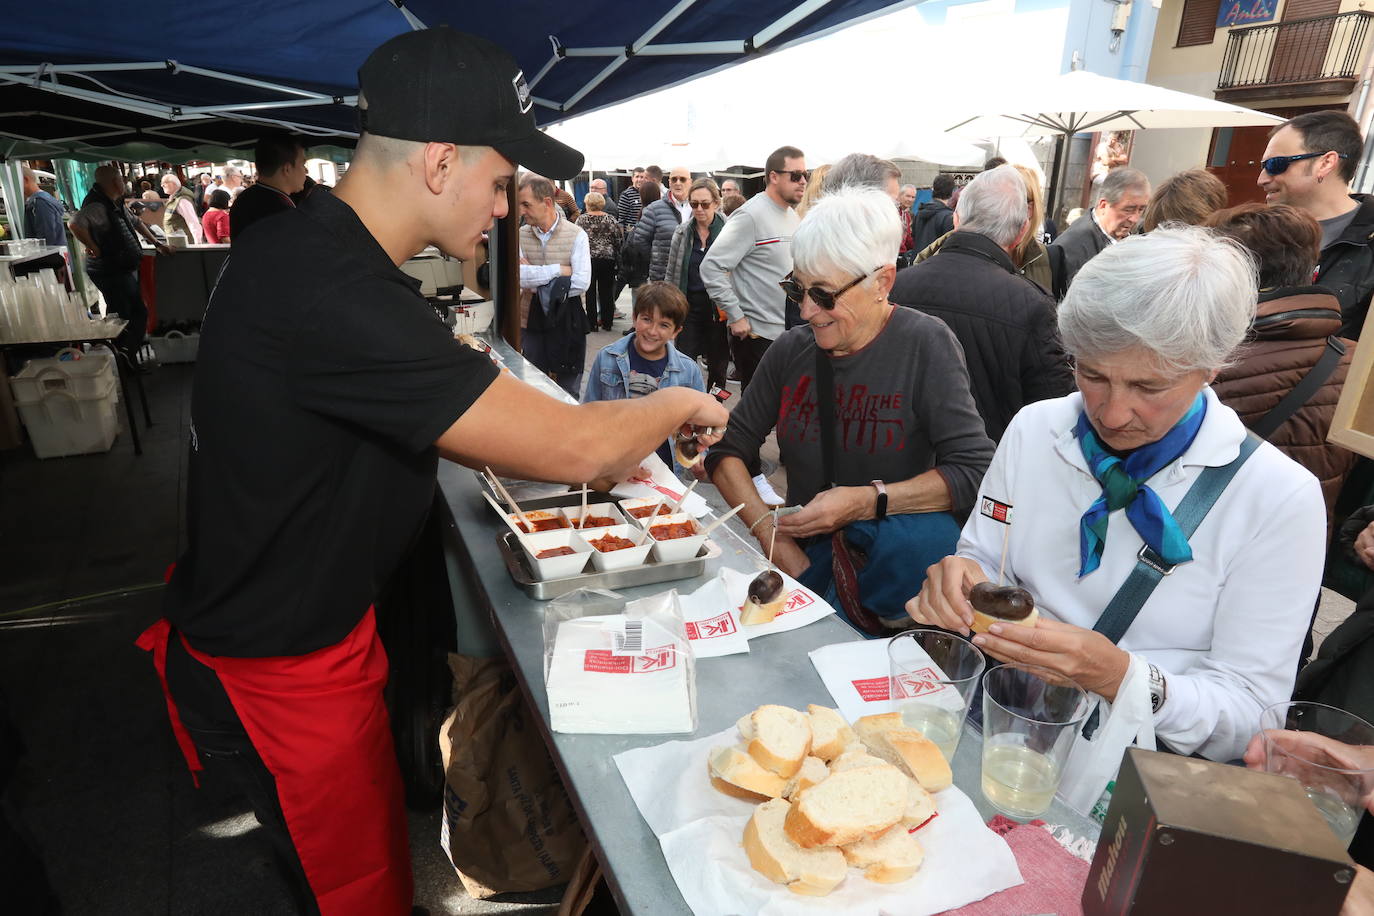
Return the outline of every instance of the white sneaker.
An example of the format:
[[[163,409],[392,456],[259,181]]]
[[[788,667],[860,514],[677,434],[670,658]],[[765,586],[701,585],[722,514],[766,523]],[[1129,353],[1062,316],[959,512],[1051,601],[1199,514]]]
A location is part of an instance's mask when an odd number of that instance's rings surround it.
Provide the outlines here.
[[[785,500],[778,495],[765,476],[761,474],[753,477],[753,483],[762,500],[766,505],[773,506],[779,506],[784,504]]]

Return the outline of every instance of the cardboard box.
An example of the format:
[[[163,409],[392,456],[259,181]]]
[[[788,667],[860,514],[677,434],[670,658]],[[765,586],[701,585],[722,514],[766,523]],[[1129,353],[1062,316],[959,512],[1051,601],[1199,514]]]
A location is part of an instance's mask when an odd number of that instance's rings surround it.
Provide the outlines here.
[[[1370,310],[1361,332],[1362,336],[1356,346],[1327,437],[1329,441],[1369,458],[1374,458],[1374,387],[1370,383],[1374,368],[1374,310]]]
[[[1082,898],[1084,916],[1252,913],[1337,916],[1354,875],[1354,864],[1296,779],[1188,757],[1131,748],[1125,754]]]

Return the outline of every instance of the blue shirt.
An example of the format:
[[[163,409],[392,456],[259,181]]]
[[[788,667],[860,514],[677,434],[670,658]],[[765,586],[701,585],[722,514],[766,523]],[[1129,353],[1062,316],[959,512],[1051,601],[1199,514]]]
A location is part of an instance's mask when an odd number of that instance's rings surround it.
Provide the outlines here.
[[[30,237],[41,237],[47,244],[65,247],[67,243],[63,219],[64,211],[60,202],[46,191],[39,190],[26,200],[24,205],[27,228],[26,234]]]
[[[660,360],[649,361],[642,359],[634,345],[634,334],[629,334],[603,348],[598,354],[588,374],[583,402],[623,399],[647,394],[649,390],[636,390],[636,384],[643,385],[643,377],[651,376],[658,381],[653,389],[676,386],[689,387],[704,392],[706,388],[700,368],[696,361],[681,353],[670,341],[667,345],[667,354]],[[671,460],[664,459],[671,467],[675,463]],[[663,449],[670,448],[666,439]]]

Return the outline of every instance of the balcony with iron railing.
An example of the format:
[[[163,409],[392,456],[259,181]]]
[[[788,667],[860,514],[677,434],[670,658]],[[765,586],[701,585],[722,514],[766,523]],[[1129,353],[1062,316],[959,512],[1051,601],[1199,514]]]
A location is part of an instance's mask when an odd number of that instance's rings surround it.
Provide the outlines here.
[[[1215,95],[1219,99],[1234,102],[1250,102],[1316,96],[1338,96],[1350,94],[1360,77],[1369,53],[1368,33],[1374,12],[1354,11],[1341,14],[1238,28],[1230,31]]]

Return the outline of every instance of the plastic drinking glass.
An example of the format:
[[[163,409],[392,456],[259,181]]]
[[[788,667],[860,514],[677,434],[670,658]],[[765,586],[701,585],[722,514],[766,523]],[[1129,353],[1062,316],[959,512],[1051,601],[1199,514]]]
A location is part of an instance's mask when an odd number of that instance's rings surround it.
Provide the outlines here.
[[[1074,682],[1043,668],[1019,664],[1006,664],[988,671],[983,678],[983,713],[982,792],[990,803],[1008,816],[1025,819],[1042,815],[1050,806],[1063,776],[1063,769],[1076,738],[1093,705],[1087,693]]]
[[[946,760],[952,763],[963,729],[969,706],[974,696],[979,680],[986,668],[986,658],[980,650],[967,640],[941,629],[917,628],[899,634],[888,641],[891,694],[894,710],[901,714],[904,725],[918,729],[939,747]]]
[[[1265,756],[1264,770],[1297,779],[1343,845],[1348,846],[1374,790],[1374,761],[1369,754],[1352,753],[1353,747],[1374,748],[1374,726],[1365,720],[1338,708],[1312,702],[1294,701],[1274,704],[1261,713],[1261,731]]]

